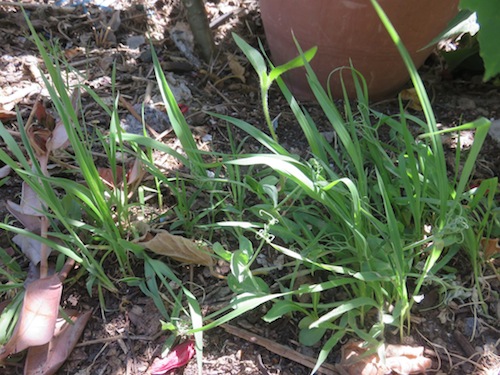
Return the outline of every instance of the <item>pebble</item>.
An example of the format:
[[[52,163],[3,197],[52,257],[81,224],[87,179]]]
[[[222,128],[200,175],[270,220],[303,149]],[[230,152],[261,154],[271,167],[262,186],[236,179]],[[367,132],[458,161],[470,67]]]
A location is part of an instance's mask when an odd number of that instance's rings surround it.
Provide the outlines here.
[[[492,121],[491,126],[489,130],[489,135],[498,142],[500,142],[500,119],[497,119]]]
[[[161,133],[171,128],[170,121],[166,113],[157,109],[147,104],[144,108],[144,118],[145,122],[153,128],[157,133]],[[143,134],[143,126],[142,122],[138,120],[132,115],[128,114],[125,119],[121,120],[120,124],[123,130],[129,133],[141,135]],[[136,103],[133,107],[136,112],[141,116],[142,116],[143,107],[142,103]],[[146,132],[151,136],[149,131]]]

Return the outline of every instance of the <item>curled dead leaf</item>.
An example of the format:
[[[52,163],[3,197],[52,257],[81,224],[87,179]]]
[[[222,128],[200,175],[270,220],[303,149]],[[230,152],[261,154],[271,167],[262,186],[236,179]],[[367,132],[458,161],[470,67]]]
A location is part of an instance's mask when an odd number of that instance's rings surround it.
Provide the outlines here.
[[[192,240],[179,236],[171,234],[165,230],[155,230],[157,231],[147,233],[142,240],[136,242],[140,245],[158,254],[167,256],[179,262],[184,263],[213,267],[213,259],[209,248]]]
[[[42,255],[42,249],[43,243],[35,239],[21,234],[18,234],[11,239],[21,250],[26,256],[34,265],[38,265],[42,260],[44,256],[49,256],[52,250],[52,249],[48,248],[46,253]]]
[[[50,342],[45,345],[30,347],[26,359],[24,371],[25,374],[50,375],[55,373],[59,369],[69,356],[77,343],[91,315],[91,311],[80,313],[74,310],[66,310],[65,313],[71,321],[71,324],[61,317],[57,318],[54,335]]]
[[[139,185],[142,181],[146,173],[144,168],[140,159],[135,159],[133,163],[126,172],[126,182],[129,191],[134,191]],[[113,175],[113,169],[109,168],[98,168],[98,172],[99,176],[106,185],[112,189],[119,188],[123,187],[124,182],[123,179],[123,168],[120,166],[116,166],[115,169],[116,176]]]
[[[484,252],[484,258],[487,260],[500,253],[499,239],[497,238],[484,238],[481,240],[481,244],[483,248]]]
[[[405,89],[400,92],[400,96],[403,101],[408,101],[408,107],[414,110],[422,112],[422,107],[420,101],[420,100],[416,91],[415,88],[408,88],[410,89]]]
[[[42,203],[39,197],[27,183],[23,181],[22,187],[21,200],[20,205],[10,201],[7,201],[7,210],[26,227],[26,229],[33,232],[40,231],[41,227],[41,217],[44,216],[42,208]]]
[[[121,183],[123,179],[123,168],[119,166],[115,166],[116,177],[116,181],[113,175],[113,169],[109,168],[104,168],[102,167],[98,168],[98,172],[99,176],[106,185],[112,189],[116,188],[116,185]]]
[[[245,69],[238,61],[236,56],[232,54],[228,54],[227,57],[229,66],[233,75],[244,83],[246,82],[245,73]]]
[[[3,121],[11,120],[16,118],[16,112],[4,109],[0,107],[0,120]]]
[[[33,346],[38,346],[47,344],[53,337],[58,314],[59,306],[62,293],[62,284],[57,274],[52,276],[34,281],[27,286],[20,314],[12,336],[2,349],[0,356],[0,361],[12,354],[17,353]]]
[[[52,132],[51,136],[46,143],[46,147],[48,152],[53,152],[54,150],[67,148],[70,143],[68,135],[65,127],[63,121],[57,120],[55,127]]]

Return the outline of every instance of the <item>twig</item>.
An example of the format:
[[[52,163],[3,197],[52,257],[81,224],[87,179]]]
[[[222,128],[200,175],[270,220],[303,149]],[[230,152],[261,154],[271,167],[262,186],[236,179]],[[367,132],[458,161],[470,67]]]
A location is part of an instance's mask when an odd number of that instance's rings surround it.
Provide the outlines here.
[[[75,263],[75,259],[71,258],[68,257],[63,267],[59,273],[59,278],[63,283],[65,279],[66,279],[69,273],[73,268]]]
[[[453,336],[464,353],[467,357],[470,357],[477,353],[476,352],[476,351],[465,337],[460,331],[456,330],[453,332]]]
[[[47,277],[48,273],[48,263],[49,249],[46,243],[42,241],[40,249],[40,278],[42,279]],[[41,216],[41,237],[47,239],[48,224],[48,220],[46,216]]]
[[[223,324],[222,327],[229,333],[255,344],[259,345],[276,354],[310,368],[314,368],[316,363],[316,359],[302,354],[286,346],[277,343],[273,341],[234,326],[227,324]],[[339,375],[339,373],[335,366],[328,364],[323,364],[317,371],[318,373],[330,375]]]

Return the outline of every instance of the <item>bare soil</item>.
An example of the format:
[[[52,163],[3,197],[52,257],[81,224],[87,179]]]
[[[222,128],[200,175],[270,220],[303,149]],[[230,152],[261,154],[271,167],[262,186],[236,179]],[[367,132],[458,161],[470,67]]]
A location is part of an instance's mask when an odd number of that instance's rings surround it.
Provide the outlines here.
[[[121,10],[119,26],[113,31],[112,12],[90,5],[65,8],[55,7],[52,1],[23,1],[32,23],[45,38],[58,42],[70,64],[78,69],[90,86],[111,105],[112,96],[111,75],[114,64],[116,68],[116,90],[131,104],[142,103],[146,97],[161,102],[153,71],[148,39],[149,34],[164,69],[176,83],[187,108],[186,118],[193,127],[200,148],[227,151],[227,132],[224,125],[204,113],[210,111],[234,116],[264,129],[264,122],[259,100],[258,81],[250,66],[232,40],[230,32],[235,32],[257,47],[258,38],[265,42],[257,0],[215,0],[206,2],[219,53],[212,65],[193,62],[172,40],[171,31],[187,21],[179,0],[146,0],[139,2],[117,0],[110,5]],[[483,295],[487,309],[478,315],[477,296],[459,294],[461,287],[470,288],[472,274],[461,258],[453,262],[459,272],[456,298],[444,302],[438,290],[426,290],[426,299],[414,313],[413,330],[406,343],[425,346],[427,357],[432,358],[434,372],[441,374],[487,373],[499,359],[500,329],[500,280],[497,261],[489,263],[485,272]],[[146,374],[153,359],[159,355],[166,336],[160,332],[161,315],[150,300],[138,290],[119,283],[120,294],[105,292],[106,310],[102,309],[96,294],[89,296],[85,288],[85,280],[78,280],[65,291],[63,305],[83,310],[91,309],[93,314],[79,344],[58,374]],[[213,329],[205,334],[204,374],[308,374],[311,370],[301,363],[297,353],[314,358],[318,355],[319,347],[307,348],[298,343],[297,321],[292,318],[266,325],[260,318],[265,312],[261,308],[230,323],[229,327]],[[12,104],[9,110],[17,109],[26,122],[40,91],[45,102],[50,104],[37,68],[42,65],[19,6],[1,2],[0,11],[0,105]],[[500,119],[500,93],[497,85],[481,82],[480,73],[463,71],[449,72],[443,70],[437,57],[432,57],[420,71],[432,97],[437,120],[444,126],[452,126],[482,117]],[[270,106],[272,116],[281,115],[277,132],[284,147],[302,155],[307,154],[307,144],[284,99],[273,88]],[[211,277],[204,269],[195,269],[194,282],[204,290],[203,308],[209,311],[224,305],[232,297],[225,282]],[[480,157],[474,178],[481,179],[500,176],[500,146],[489,136]],[[83,96],[84,115],[88,123],[105,132],[109,129],[109,118],[90,98]],[[0,220],[6,218],[5,201],[18,199],[21,190],[19,178],[13,176],[0,189]],[[390,114],[399,112],[397,98],[372,104],[377,110]],[[287,347],[297,361],[287,359],[274,348],[264,347],[259,337]],[[304,103],[321,126],[328,127],[319,109],[314,103]],[[187,283],[191,280],[189,268],[173,264],[180,278]],[[229,64],[232,59],[244,67],[244,80],[236,77]],[[196,374],[196,361],[192,360],[186,367],[173,373],[187,375]],[[22,365],[12,365],[0,371],[6,374],[22,374]],[[15,130],[18,125],[16,117],[1,117],[3,123]],[[328,357],[331,364],[340,361],[340,346]],[[461,135],[461,145],[473,138],[473,133],[465,132]],[[0,233],[1,243],[9,247],[9,233]],[[163,142],[178,147],[176,139],[167,136]],[[121,106],[120,117],[124,120],[129,112]],[[389,336],[388,341],[399,343],[398,336]],[[165,168],[178,168],[166,159]],[[420,112],[407,108],[413,115],[421,116]],[[455,140],[448,140],[447,146],[452,148]],[[324,373],[333,373],[337,370],[327,368]],[[245,147],[250,151],[254,146],[249,142]],[[117,267],[110,263],[110,274]]]

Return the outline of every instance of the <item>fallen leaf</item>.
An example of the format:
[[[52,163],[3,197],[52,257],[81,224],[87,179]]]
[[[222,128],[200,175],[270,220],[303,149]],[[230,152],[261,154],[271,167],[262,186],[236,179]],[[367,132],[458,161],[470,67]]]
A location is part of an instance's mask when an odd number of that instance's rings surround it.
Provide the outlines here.
[[[150,368],[150,373],[153,375],[165,374],[167,372],[173,369],[179,368],[187,364],[191,360],[195,353],[195,346],[194,341],[188,340],[178,345],[164,358],[156,358]]]
[[[35,152],[38,157],[46,155],[48,153],[47,146],[47,142],[50,138],[52,134],[52,130],[45,128],[30,126],[26,131],[29,141]]]
[[[46,148],[48,152],[51,152],[58,149],[63,149],[69,146],[69,138],[65,127],[62,121],[58,120],[53,130],[51,135],[46,144]]]
[[[11,167],[8,165],[6,165],[0,168],[0,178],[2,178],[6,177],[10,174],[11,170]]]
[[[0,361],[12,354],[17,353],[32,346],[46,345],[52,338],[54,333],[62,291],[62,284],[57,274],[52,276],[34,281],[27,286],[20,314],[12,335],[9,340],[2,349],[0,356]]]
[[[481,240],[481,244],[483,248],[484,252],[484,258],[487,260],[500,253],[499,238],[484,238]]]
[[[41,375],[48,375],[55,374],[72,352],[80,337],[91,315],[91,311],[80,313],[74,310],[65,310],[65,314],[70,318],[72,323],[69,323],[60,316],[57,320],[54,335],[51,341],[45,345],[29,347],[24,370],[24,374]]]
[[[35,104],[33,109],[34,113],[39,125],[46,129],[50,130],[54,129],[55,125],[55,120],[53,116],[47,112],[46,108],[41,100],[38,100]]]
[[[421,105],[420,100],[414,87],[409,89],[401,90],[400,95],[401,99],[405,101],[408,101],[408,107],[417,111],[421,111],[423,110]]]
[[[116,179],[114,178],[113,173],[113,169],[109,168],[98,168],[98,173],[100,177],[106,185],[112,189],[122,186],[123,182],[123,168],[119,166],[115,166]],[[132,188],[132,191],[141,182],[146,172],[142,165],[141,159],[136,159],[132,165],[128,170],[126,174],[126,178],[127,186]]]
[[[367,351],[362,342],[350,341],[342,347],[342,353],[341,366],[351,375],[384,375],[392,372],[403,375],[408,375],[424,373],[433,365],[431,359],[424,357],[424,347],[414,347],[403,345],[386,345],[384,355],[386,360],[382,360],[377,354],[363,356]]]
[[[198,244],[191,240],[183,237],[171,234],[164,230],[158,230],[153,233],[146,235],[143,241],[137,241],[138,244],[158,254],[167,256],[179,262],[183,263],[201,265],[211,267],[213,266],[213,259],[211,255],[211,251],[205,246]]]
[[[21,200],[20,204],[17,204],[11,201],[7,201],[7,208],[10,213],[19,220],[20,223],[24,225],[26,229],[33,232],[40,231],[41,227],[41,217],[44,216],[42,209],[42,203],[39,197],[29,185],[25,182],[22,183]]]
[[[115,167],[116,177],[116,182],[113,175],[113,169],[109,168],[98,168],[98,172],[99,176],[106,185],[112,189],[115,189],[117,185],[121,184],[123,177],[123,171],[122,167],[118,166]]]
[[[137,186],[142,180],[146,172],[144,168],[140,159],[135,159],[135,160],[132,166],[127,173],[127,184],[130,186]]]
[[[21,250],[23,254],[25,254],[28,259],[35,265],[41,262],[42,258],[42,252],[41,254],[42,247],[42,243],[35,239],[21,234],[17,234],[11,239]],[[50,255],[51,249],[49,249],[46,255],[47,257]]]
[[[245,69],[238,61],[235,55],[231,54],[228,54],[227,57],[229,66],[233,75],[244,83],[246,82],[245,73]]]
[[[82,55],[84,50],[80,47],[73,47],[75,48],[70,48],[65,50],[64,53],[65,58],[68,60],[70,60],[80,55]]]
[[[0,120],[5,121],[9,120],[17,118],[16,117],[16,112],[0,108]]]

